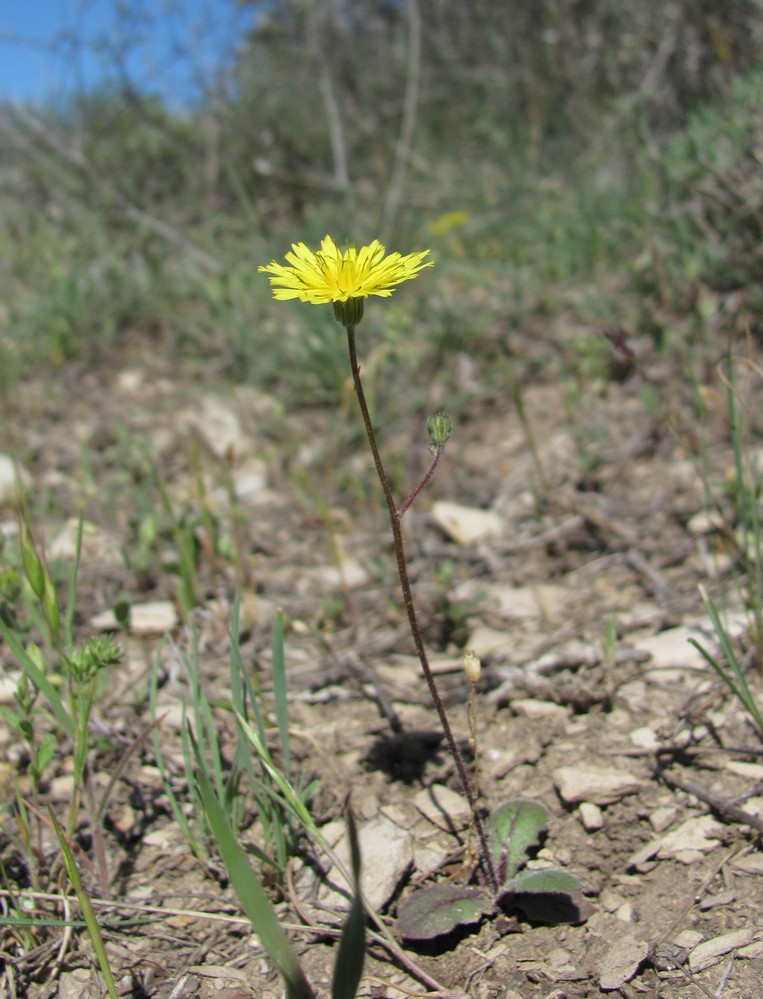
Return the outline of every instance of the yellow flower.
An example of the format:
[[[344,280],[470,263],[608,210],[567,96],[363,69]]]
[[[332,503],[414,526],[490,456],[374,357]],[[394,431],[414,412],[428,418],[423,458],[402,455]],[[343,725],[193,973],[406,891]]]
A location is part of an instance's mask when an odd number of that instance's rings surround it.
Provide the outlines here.
[[[283,265],[274,261],[257,269],[271,275],[269,279],[275,300],[298,299],[312,304],[345,303],[352,299],[364,299],[370,295],[389,297],[397,284],[417,276],[422,268],[433,266],[433,261],[422,262],[429,250],[404,256],[396,252],[385,257],[385,247],[377,240],[359,249],[350,246],[343,253],[328,234],[322,241],[320,251],[312,251],[303,243],[292,244],[292,250],[284,255],[290,266]]]

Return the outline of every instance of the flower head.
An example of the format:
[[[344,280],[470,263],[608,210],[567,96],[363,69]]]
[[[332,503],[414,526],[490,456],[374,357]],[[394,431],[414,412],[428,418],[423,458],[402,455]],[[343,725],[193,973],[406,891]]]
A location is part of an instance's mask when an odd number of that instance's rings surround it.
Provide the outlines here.
[[[320,251],[312,251],[303,243],[292,244],[292,250],[284,255],[290,266],[280,264],[274,261],[257,269],[271,275],[269,279],[275,300],[298,299],[312,304],[345,303],[352,299],[364,299],[370,295],[389,297],[397,284],[417,276],[421,269],[433,265],[433,261],[423,262],[429,250],[404,256],[396,252],[385,257],[385,247],[377,240],[359,249],[348,247],[343,253],[328,234],[322,241]]]

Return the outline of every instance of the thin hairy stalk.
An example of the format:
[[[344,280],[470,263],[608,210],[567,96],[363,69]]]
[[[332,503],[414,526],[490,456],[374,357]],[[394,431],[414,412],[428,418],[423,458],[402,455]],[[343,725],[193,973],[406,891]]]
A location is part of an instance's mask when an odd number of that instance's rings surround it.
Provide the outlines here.
[[[481,866],[491,890],[497,892],[499,887],[489,850],[487,837],[476,795],[461,753],[456,742],[430,666],[417,618],[408,571],[401,525],[401,516],[396,506],[387,474],[380,455],[361,380],[356,348],[354,326],[347,326],[349,354],[354,387],[358,400],[366,433],[372,453],[376,469],[384,494],[389,514],[398,573],[405,607],[413,640],[429,690],[472,813],[480,844]]]
[[[440,445],[436,449],[430,466],[426,473],[411,493],[401,505],[397,511],[398,518],[401,519],[419,494],[432,478],[444,451],[444,445]]]

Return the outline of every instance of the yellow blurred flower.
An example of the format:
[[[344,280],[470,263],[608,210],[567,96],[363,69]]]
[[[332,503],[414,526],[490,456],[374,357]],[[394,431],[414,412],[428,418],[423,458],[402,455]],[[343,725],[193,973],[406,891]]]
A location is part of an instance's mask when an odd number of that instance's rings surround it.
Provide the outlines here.
[[[371,295],[389,297],[397,284],[416,277],[422,268],[433,266],[433,261],[423,262],[429,250],[403,256],[396,252],[386,256],[385,247],[377,240],[359,249],[351,246],[342,252],[328,234],[322,241],[320,251],[312,251],[303,243],[295,243],[285,256],[288,266],[272,261],[268,266],[260,266],[257,270],[270,274],[269,280],[276,300],[296,299],[313,304],[344,303],[351,299],[364,299]]]
[[[443,214],[430,224],[429,229],[432,234],[436,236],[443,236],[452,230],[466,225],[471,220],[471,214],[465,210],[457,210]]]

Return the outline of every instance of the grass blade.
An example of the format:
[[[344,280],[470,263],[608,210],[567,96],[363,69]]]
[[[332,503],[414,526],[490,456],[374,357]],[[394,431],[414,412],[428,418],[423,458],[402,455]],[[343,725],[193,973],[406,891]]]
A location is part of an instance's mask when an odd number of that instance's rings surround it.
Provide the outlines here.
[[[244,912],[258,935],[263,946],[277,967],[286,984],[287,999],[316,999],[314,994],[279,922],[273,907],[255,875],[225,816],[222,806],[216,797],[210,779],[203,773],[198,773],[200,791],[208,821],[237,896]]]
[[[284,651],[284,616],[282,611],[278,611],[274,622],[272,650],[272,682],[276,716],[283,759],[283,773],[290,778],[290,752],[288,718],[287,690]]]
[[[68,877],[77,895],[84,919],[91,939],[110,999],[118,999],[116,987],[111,971],[103,939],[97,919],[89,897],[83,886],[72,852],[61,827],[50,807],[47,808],[63,857]]]
[[[354,999],[362,976],[366,949],[366,928],[364,907],[362,901],[360,884],[361,864],[359,840],[353,815],[349,810],[347,816],[353,878],[353,896],[350,911],[344,926],[336,957],[332,986],[332,999]]]
[[[73,739],[74,729],[72,721],[57,690],[47,678],[24,648],[15,633],[0,619],[0,631],[14,656],[32,684],[45,696],[52,711],[62,728],[69,737]]]

